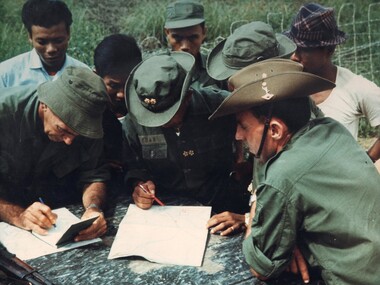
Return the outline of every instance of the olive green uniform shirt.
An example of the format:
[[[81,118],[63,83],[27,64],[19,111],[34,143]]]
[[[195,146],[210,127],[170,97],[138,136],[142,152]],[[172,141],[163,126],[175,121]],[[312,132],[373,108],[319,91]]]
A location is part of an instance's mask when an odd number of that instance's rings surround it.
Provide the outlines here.
[[[249,265],[260,274],[269,277],[274,277],[281,273],[289,264],[296,243],[300,248],[302,253],[311,267],[317,268],[321,271],[322,277],[327,284],[345,285],[380,285],[380,272],[378,268],[380,261],[380,176],[366,153],[343,126],[330,118],[322,118],[310,121],[303,129],[296,133],[282,151],[270,159],[263,167],[257,189],[257,205],[251,233],[243,242],[243,251]]]
[[[143,181],[152,180],[156,185],[156,194],[161,195],[163,193],[195,199],[205,205],[212,205],[214,211],[219,212],[225,210],[245,211],[249,202],[239,195],[239,186],[230,179],[229,175],[233,168],[234,160],[233,144],[236,125],[234,116],[228,116],[209,121],[208,118],[229,93],[221,90],[203,88],[198,93],[195,89],[178,135],[173,128],[153,127],[145,127],[136,123],[128,113],[126,117],[123,126],[125,140],[126,160],[126,180],[128,185],[132,184],[134,180]]]
[[[28,206],[42,197],[49,206],[58,206],[76,200],[81,200],[84,184],[95,182],[103,182],[109,179],[109,174],[103,163],[103,139],[95,140],[77,136],[71,145],[67,145],[62,142],[56,142],[50,141],[44,132],[42,122],[38,116],[38,107],[39,103],[35,86],[21,86],[2,89],[0,97],[0,197],[8,201],[24,206]]]

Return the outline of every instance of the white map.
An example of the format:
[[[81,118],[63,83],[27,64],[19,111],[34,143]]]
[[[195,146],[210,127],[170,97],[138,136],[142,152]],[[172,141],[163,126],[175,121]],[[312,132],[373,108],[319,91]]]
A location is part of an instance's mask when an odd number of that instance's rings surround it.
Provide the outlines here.
[[[7,249],[11,253],[16,254],[16,256],[22,260],[26,260],[35,258],[53,253],[67,250],[88,244],[101,241],[100,238],[93,239],[85,241],[71,243],[62,247],[58,248],[42,240],[30,232],[11,225],[2,221],[0,224],[0,241]],[[52,211],[58,215],[57,224],[56,222],[57,228],[51,229],[51,238],[56,239],[55,234],[59,229],[66,228],[66,224],[70,224],[81,220],[74,215],[66,208],[61,208]],[[49,239],[49,235],[44,237]]]
[[[148,210],[143,210],[132,204],[128,208],[127,213],[121,222],[109,255],[108,259],[130,256],[141,256],[153,262],[169,264],[197,266],[201,266],[205,249],[208,233],[206,225],[211,213],[211,207],[197,206],[153,206]]]

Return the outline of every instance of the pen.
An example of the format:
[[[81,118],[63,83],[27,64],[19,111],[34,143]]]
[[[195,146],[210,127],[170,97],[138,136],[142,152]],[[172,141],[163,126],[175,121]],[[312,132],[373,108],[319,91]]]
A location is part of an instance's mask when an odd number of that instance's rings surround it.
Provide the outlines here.
[[[46,205],[41,197],[39,197],[39,201],[43,204]],[[56,224],[54,224],[53,225],[56,229]]]
[[[149,190],[145,189],[144,186],[143,186],[140,184],[137,185],[146,193],[149,194],[151,194]],[[165,206],[163,202],[161,202],[158,198],[154,196],[153,198],[159,205],[164,206]]]

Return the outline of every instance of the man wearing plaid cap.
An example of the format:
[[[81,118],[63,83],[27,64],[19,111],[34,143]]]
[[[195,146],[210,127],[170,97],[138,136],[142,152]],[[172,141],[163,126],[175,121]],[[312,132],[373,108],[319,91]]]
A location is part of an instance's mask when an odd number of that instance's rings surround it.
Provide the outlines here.
[[[294,41],[297,46],[297,50],[291,57],[292,60],[299,62],[303,65],[305,71],[315,74],[334,82],[336,86],[334,89],[312,95],[312,98],[325,115],[334,118],[345,126],[357,140],[359,125],[359,118],[365,116],[373,127],[377,127],[380,131],[380,88],[373,83],[361,76],[355,74],[345,68],[335,65],[332,60],[336,45],[343,43],[347,38],[344,32],[339,30],[334,16],[334,10],[314,3],[302,5],[292,24],[290,30],[284,33]],[[368,150],[368,154],[375,163],[380,157],[380,139],[378,138],[372,147]]]

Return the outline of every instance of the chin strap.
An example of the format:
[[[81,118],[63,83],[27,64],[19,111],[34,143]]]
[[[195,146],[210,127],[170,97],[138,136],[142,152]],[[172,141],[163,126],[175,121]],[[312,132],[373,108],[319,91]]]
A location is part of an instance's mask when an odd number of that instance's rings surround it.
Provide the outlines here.
[[[273,108],[273,104],[271,104],[269,108],[268,113],[265,119],[264,127],[262,136],[258,152],[256,153],[255,158],[260,158],[262,150],[263,149],[269,127],[272,116]]]

